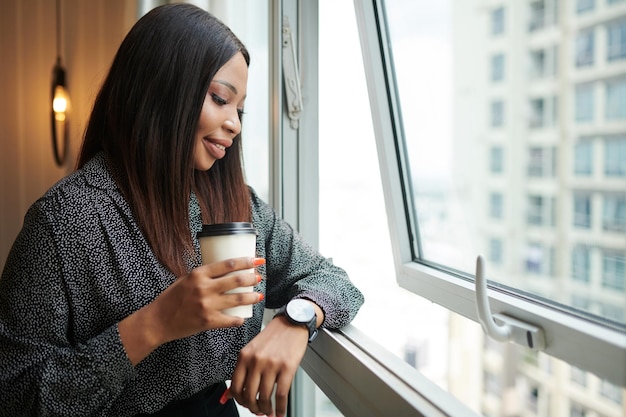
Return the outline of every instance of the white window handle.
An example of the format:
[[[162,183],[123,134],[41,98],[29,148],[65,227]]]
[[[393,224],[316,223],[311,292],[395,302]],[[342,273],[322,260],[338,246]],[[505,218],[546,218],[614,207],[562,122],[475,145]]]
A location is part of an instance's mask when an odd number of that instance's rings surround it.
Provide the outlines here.
[[[487,293],[487,284],[484,272],[484,261],[482,257],[478,255],[476,263],[476,276],[475,280],[476,290],[476,300],[478,319],[485,333],[490,337],[498,341],[505,342],[509,341],[526,346],[535,350],[541,350],[545,348],[545,336],[542,328],[526,323],[515,318],[504,314],[492,314]]]

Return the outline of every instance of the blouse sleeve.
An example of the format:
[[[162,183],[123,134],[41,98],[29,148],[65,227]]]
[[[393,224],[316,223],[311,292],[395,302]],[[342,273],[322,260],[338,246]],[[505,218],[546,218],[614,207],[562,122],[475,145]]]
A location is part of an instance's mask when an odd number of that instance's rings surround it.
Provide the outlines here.
[[[35,203],[25,218],[24,225],[11,250],[0,280],[0,395],[3,411],[13,416],[28,415],[102,415],[134,374],[134,370],[126,355],[120,340],[117,325],[105,327],[100,334],[82,343],[73,340],[71,328],[72,312],[63,278],[61,257],[52,224]]]
[[[324,313],[323,327],[335,329],[343,327],[353,320],[364,301],[364,297],[351,281],[345,271],[331,262],[306,242],[302,238],[288,223],[281,219],[271,207],[259,199],[252,190],[253,220],[258,231],[258,241],[259,255],[266,258],[265,270],[267,278],[266,308],[277,308],[285,304],[292,298],[306,298],[316,303]]]

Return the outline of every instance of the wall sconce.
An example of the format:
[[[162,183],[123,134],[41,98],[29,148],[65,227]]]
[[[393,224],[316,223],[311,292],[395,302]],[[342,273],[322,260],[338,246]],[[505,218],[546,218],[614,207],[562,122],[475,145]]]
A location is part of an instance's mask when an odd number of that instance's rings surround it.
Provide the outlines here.
[[[55,161],[58,166],[62,166],[65,162],[67,156],[69,125],[68,115],[70,108],[70,101],[67,89],[65,69],[61,66],[60,43],[60,34],[61,30],[60,13],[60,0],[56,1],[57,28],[56,26],[57,58],[56,63],[53,69],[52,89],[51,118],[52,142]],[[63,151],[61,154],[58,144],[59,140],[58,129],[62,130],[63,146]]]

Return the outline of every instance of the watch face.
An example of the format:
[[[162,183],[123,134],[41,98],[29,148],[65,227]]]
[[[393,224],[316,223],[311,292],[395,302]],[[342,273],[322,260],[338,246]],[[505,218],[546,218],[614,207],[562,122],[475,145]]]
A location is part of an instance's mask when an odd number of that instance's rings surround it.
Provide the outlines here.
[[[308,301],[301,299],[296,299],[289,302],[286,307],[286,312],[289,317],[294,320],[298,322],[304,323],[308,323],[315,316],[315,311],[312,305]]]

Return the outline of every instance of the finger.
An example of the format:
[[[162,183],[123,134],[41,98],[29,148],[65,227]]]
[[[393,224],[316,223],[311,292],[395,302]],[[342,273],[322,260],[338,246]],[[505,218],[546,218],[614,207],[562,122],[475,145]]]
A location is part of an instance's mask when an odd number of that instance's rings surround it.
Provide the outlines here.
[[[260,411],[268,416],[273,414],[272,401],[271,401],[276,379],[274,375],[270,376],[268,375],[264,375],[259,385],[259,389],[257,402]]]
[[[223,295],[223,301],[221,304],[224,306],[221,310],[238,306],[251,305],[258,303],[264,299],[264,295],[263,293],[251,291],[252,292],[241,292]]]
[[[243,390],[243,385],[246,379],[247,369],[238,362],[231,378],[231,382],[230,386],[229,391],[230,396],[236,400],[240,404],[242,404],[243,398],[242,394]]]
[[[259,384],[261,379],[261,375],[257,370],[252,372],[248,372],[246,376],[246,380],[244,386],[243,398],[244,404],[251,412],[256,413],[260,413],[261,411],[258,405],[257,397],[259,390]]]
[[[289,393],[290,387],[294,376],[287,373],[280,373],[277,379],[275,398],[276,403],[275,407],[276,411],[275,416],[285,416],[287,411],[287,404]]]
[[[207,285],[214,291],[224,293],[235,290],[239,288],[244,288],[249,287],[245,292],[250,292],[255,285],[257,285],[260,281],[261,276],[251,272],[237,272],[227,276],[217,277],[208,277],[204,279],[211,279],[210,283],[206,282],[202,283]],[[243,289],[238,292],[244,292]]]
[[[209,275],[213,277],[220,277],[236,271],[247,270],[251,270],[265,263],[265,258],[241,257],[238,258],[232,258],[204,265],[203,267],[210,271]]]

